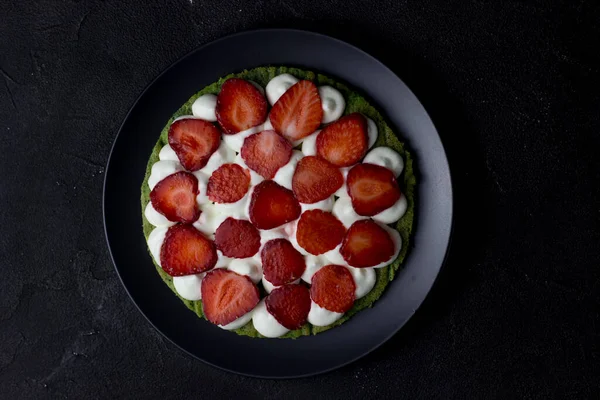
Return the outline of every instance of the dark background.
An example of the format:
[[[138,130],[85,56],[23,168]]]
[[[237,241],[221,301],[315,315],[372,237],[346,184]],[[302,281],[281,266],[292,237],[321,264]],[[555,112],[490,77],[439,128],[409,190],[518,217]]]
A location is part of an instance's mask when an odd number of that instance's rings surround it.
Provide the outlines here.
[[[295,0],[239,2],[183,0],[152,2],[110,0],[66,1],[0,1],[0,224],[0,398],[7,398],[311,398],[398,397],[411,398],[597,398],[600,388],[600,261],[598,224],[600,215],[600,4],[594,1],[514,1],[458,0],[320,1],[309,5]],[[358,362],[329,374],[301,380],[271,381],[236,376],[209,367],[178,350],[153,330],[128,298],[109,259],[102,226],[101,198],[105,164],[120,124],[141,91],[165,68],[196,47],[230,33],[261,27],[294,27],[314,30],[342,38],[376,56],[393,69],[421,99],[439,129],[449,155],[456,191],[456,231],[450,258],[430,296],[408,325],[385,345]]]

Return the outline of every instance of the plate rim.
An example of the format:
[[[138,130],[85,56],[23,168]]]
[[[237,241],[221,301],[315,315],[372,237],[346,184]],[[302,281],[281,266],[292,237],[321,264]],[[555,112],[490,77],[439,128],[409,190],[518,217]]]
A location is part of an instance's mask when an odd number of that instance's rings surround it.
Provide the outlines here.
[[[245,30],[223,36],[205,43],[191,50],[173,62],[148,83],[130,106],[119,127],[110,149],[106,163],[102,197],[102,214],[104,234],[111,261],[123,288],[136,308],[151,326],[178,349],[193,358],[220,370],[239,375],[254,378],[280,380],[305,378],[328,373],[353,363],[373,352],[386,343],[408,323],[430,295],[448,259],[452,244],[455,227],[455,208],[453,179],[446,149],[438,130],[431,116],[423,104],[410,88],[396,73],[380,60],[358,46],[332,36],[314,31],[294,28],[260,28]],[[328,368],[302,374],[283,376],[270,376],[236,371],[204,359],[181,346],[156,326],[141,308],[124,282],[114,257],[110,242],[107,226],[106,203],[106,193],[109,171],[115,148],[123,130],[135,108],[154,84],[170,71],[193,54],[213,45],[242,36],[266,32],[273,33],[277,32],[298,33],[336,42],[337,44],[348,48],[359,53],[390,73],[404,85],[408,91],[418,102],[427,118],[431,123],[436,134],[440,141],[443,160],[448,173],[449,200],[451,204],[449,212],[450,223],[446,247],[443,258],[429,286],[425,295],[400,326],[393,330],[378,343],[355,357]],[[418,226],[418,220],[413,223]],[[417,181],[417,189],[420,183]],[[407,258],[411,256],[409,251]]]

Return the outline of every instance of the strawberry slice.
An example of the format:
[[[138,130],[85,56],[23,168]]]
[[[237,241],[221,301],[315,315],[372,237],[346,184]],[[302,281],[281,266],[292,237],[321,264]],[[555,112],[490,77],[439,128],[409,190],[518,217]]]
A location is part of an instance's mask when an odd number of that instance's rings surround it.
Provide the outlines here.
[[[219,203],[233,203],[243,198],[249,189],[250,181],[250,175],[249,171],[237,164],[222,164],[218,169],[214,171],[208,181],[207,188],[207,195],[211,201]]]
[[[155,209],[169,220],[174,222],[191,223],[195,222],[199,217],[201,212],[196,201],[196,197],[199,193],[197,178],[192,173],[181,171],[170,175],[158,182],[151,192],[150,197],[152,205]]]
[[[254,189],[250,202],[249,211],[250,221],[259,229],[271,229],[282,225],[298,218],[301,212],[301,207],[291,191],[270,180],[266,180],[257,185]]]
[[[314,255],[322,254],[335,248],[343,240],[346,230],[343,224],[331,213],[316,209],[305,211],[298,221],[296,236],[299,245],[308,252]]]
[[[241,156],[248,167],[259,174],[266,179],[272,179],[280,168],[288,163],[291,157],[293,147],[290,142],[272,130],[268,130],[250,136],[246,138],[241,149]]]
[[[318,128],[321,123],[323,113],[321,104],[321,100],[316,86],[313,82],[305,80],[301,80],[286,91],[273,106],[270,112],[269,118],[275,130],[282,136],[291,141],[295,141],[303,138],[314,132]]]
[[[354,166],[349,172],[347,178],[347,190],[352,202],[353,207],[357,214],[364,216],[372,216],[390,207],[396,203],[401,196],[401,193],[393,172],[384,167],[372,164],[365,163]]]
[[[294,281],[302,276],[306,267],[304,257],[293,246],[287,239],[274,239],[267,242],[264,246],[261,252],[261,259],[263,266],[263,270],[264,276],[269,282],[275,286],[283,285]]]
[[[349,265],[358,268],[372,267],[383,262],[389,261],[394,254],[395,250],[394,243],[389,234],[380,226],[372,220],[360,220],[351,225],[345,236],[340,249],[340,253]]]
[[[195,171],[204,167],[214,152],[218,149],[221,139],[220,131],[211,123],[200,119],[188,118],[178,120],[172,123],[169,129],[168,136],[168,141],[184,168],[190,171]]]
[[[258,288],[247,276],[240,275],[232,271],[220,268],[209,272],[203,279],[201,284],[202,304],[204,315],[212,323],[223,326],[229,324],[252,310],[259,303],[260,299]]]
[[[355,298],[355,292],[356,286],[351,273],[347,268],[339,265],[327,265],[322,268],[313,275],[311,282],[311,287],[310,291],[311,299],[321,307],[333,312],[344,313],[348,311],[353,305]]]
[[[202,273],[211,269],[215,266],[218,257],[214,243],[208,239],[199,231],[190,225],[180,225],[171,226],[167,232],[160,251],[160,259],[163,270],[171,276],[179,276]]]
[[[353,113],[339,119],[323,128],[317,137],[316,144],[317,154],[334,165],[340,167],[345,167],[353,165],[360,161],[365,155],[368,148],[367,122],[364,116],[358,113]]]
[[[293,330],[298,329],[306,323],[311,304],[310,294],[309,290],[306,286],[299,284],[293,284],[276,288],[266,297],[265,304],[268,312],[282,325],[288,329]]]
[[[260,235],[258,231],[249,221],[243,220],[239,220],[229,217],[218,227],[215,233],[215,242],[216,246],[225,256],[235,258],[245,258],[254,256],[258,251],[260,247]]]
[[[308,156],[301,159],[298,163],[292,179],[292,188],[295,195],[298,200],[303,203],[314,203],[325,199],[331,196],[342,186],[344,181],[343,176],[339,169],[327,161],[314,156]]]
[[[231,78],[224,82],[217,97],[216,112],[217,119],[225,134],[234,134],[249,129],[262,123],[266,120],[267,112],[267,101],[261,92],[252,84],[244,79],[235,78]]]

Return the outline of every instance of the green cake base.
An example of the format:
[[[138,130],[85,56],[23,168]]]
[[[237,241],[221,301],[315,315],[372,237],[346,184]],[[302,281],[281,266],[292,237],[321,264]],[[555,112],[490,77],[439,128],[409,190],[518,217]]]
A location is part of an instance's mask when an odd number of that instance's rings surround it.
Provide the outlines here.
[[[192,114],[191,106],[198,97],[205,94],[217,94],[225,80],[234,77],[252,80],[264,87],[274,77],[283,73],[288,73],[300,79],[306,79],[314,82],[318,85],[329,85],[340,91],[346,100],[345,114],[358,112],[372,119],[377,125],[379,134],[375,147],[386,146],[395,150],[403,157],[405,165],[403,173],[398,180],[403,194],[407,197],[408,206],[406,214],[392,227],[398,230],[402,238],[403,244],[401,251],[397,259],[389,266],[376,270],[377,277],[375,286],[369,294],[355,302],[353,308],[346,313],[342,318],[329,326],[321,327],[313,326],[307,323],[300,329],[291,331],[281,338],[295,338],[307,335],[320,333],[342,324],[358,312],[373,305],[383,293],[386,287],[394,278],[406,256],[409,245],[409,238],[413,227],[414,209],[414,191],[416,180],[413,171],[413,162],[410,154],[385,121],[381,114],[359,94],[353,91],[346,86],[326,76],[312,72],[295,68],[279,67],[260,67],[235,74],[231,74],[204,88],[189,99],[171,118],[164,127],[149,159],[141,191],[141,199],[143,226],[144,235],[147,239],[154,227],[148,222],[144,215],[144,210],[149,200],[150,190],[148,186],[148,180],[152,165],[159,160],[159,150],[168,143],[168,129],[174,119],[180,116]],[[199,317],[203,317],[202,302],[185,300],[178,295],[173,285],[172,277],[165,273],[160,266],[154,263],[157,271],[162,279],[190,310],[194,311]],[[254,337],[262,337],[250,322],[241,328],[234,331],[239,334]]]

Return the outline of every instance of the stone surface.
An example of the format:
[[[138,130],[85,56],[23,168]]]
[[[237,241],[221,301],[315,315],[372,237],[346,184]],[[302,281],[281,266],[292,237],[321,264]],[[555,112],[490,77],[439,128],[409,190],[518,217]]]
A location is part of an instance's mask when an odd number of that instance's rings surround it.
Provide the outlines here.
[[[3,278],[0,285],[0,398],[20,398],[334,398],[589,398],[598,395],[600,286],[599,252],[600,106],[600,7],[594,1],[394,1],[364,2],[222,1],[176,0],[155,2],[82,0],[70,2],[13,0],[0,2],[0,172],[0,222],[5,229],[0,239]],[[169,65],[198,46],[229,33],[259,27],[298,27],[330,34],[358,45],[387,63],[411,87],[429,111],[447,146],[456,187],[457,221],[453,248],[447,265],[429,298],[405,328],[380,349],[354,364],[316,378],[282,381],[257,380],[228,374],[188,357],[155,332],[130,301],[112,266],[105,243],[101,207],[104,166],[121,121],[143,88]]]

